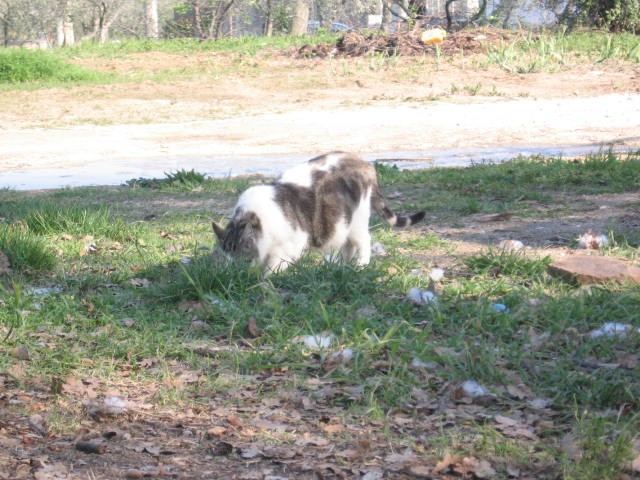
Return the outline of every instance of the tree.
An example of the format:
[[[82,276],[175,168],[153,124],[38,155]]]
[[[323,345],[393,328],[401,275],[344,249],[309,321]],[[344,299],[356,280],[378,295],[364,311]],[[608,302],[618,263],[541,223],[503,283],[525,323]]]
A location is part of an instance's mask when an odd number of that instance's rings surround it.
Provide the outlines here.
[[[125,9],[130,7],[131,3],[127,0],[87,0],[90,6],[93,14],[93,29],[88,33],[83,36],[83,40],[92,39],[98,39],[99,43],[104,44],[109,38],[109,33],[110,29]]]
[[[301,35],[306,33],[307,31],[309,19],[310,8],[308,0],[295,0],[294,10],[293,15],[293,19],[290,32],[291,35]]]
[[[158,0],[146,0],[145,5],[145,33],[148,38],[157,39],[159,36],[159,25],[158,4]]]
[[[614,32],[625,31],[633,33],[640,33],[640,0],[577,0],[576,5],[577,13],[582,21],[591,21],[594,26],[601,28],[606,28]]]

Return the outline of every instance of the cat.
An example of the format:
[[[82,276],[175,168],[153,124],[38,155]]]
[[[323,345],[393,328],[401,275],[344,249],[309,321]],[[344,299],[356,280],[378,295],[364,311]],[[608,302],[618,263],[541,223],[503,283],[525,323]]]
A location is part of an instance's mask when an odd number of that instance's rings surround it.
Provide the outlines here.
[[[252,186],[242,193],[233,211],[231,219],[224,229],[213,221],[212,226],[219,245],[226,254],[247,258],[264,267],[266,274],[283,270],[309,250],[317,250],[328,256],[337,251],[343,261],[353,261],[360,266],[368,265],[371,255],[371,239],[369,231],[369,220],[372,209],[392,226],[401,227],[412,225],[423,219],[426,212],[421,211],[409,216],[398,216],[387,207],[379,187],[375,166],[355,155],[343,152],[333,152],[313,158],[306,163],[287,170],[272,184]]]

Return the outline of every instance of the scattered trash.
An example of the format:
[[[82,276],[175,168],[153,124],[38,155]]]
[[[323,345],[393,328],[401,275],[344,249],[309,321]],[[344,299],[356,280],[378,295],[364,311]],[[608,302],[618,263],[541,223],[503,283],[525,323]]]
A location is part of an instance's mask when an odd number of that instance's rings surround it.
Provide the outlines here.
[[[51,287],[40,287],[34,288],[27,290],[27,293],[38,297],[50,295],[63,292],[62,288],[57,286]]]
[[[143,278],[133,278],[128,282],[132,285],[136,287],[143,288],[147,288],[151,285],[151,281],[149,279]]]
[[[491,307],[495,312],[500,313],[504,313],[508,311],[508,307],[505,305],[501,303],[495,303],[491,305]]]
[[[190,263],[191,261],[192,260],[188,257],[183,257],[180,261],[180,263],[185,264],[185,265]]]
[[[520,241],[518,240],[514,240],[508,239],[510,240],[502,240],[498,245],[501,250],[506,251],[518,252],[524,248],[524,244]]]
[[[435,370],[439,368],[440,367],[438,363],[434,362],[429,362],[416,358],[415,358],[411,361],[410,366],[411,368],[419,370]]]
[[[309,335],[302,337],[302,341],[306,347],[312,349],[317,350],[327,348],[330,346],[334,339],[334,336],[324,333],[323,334]]]
[[[435,282],[442,280],[444,277],[444,270],[440,268],[433,268],[428,274],[429,278]]]
[[[335,352],[331,355],[331,359],[335,361],[338,361],[342,363],[346,363],[352,359],[354,354],[353,350],[351,348],[347,347]]]
[[[90,401],[86,403],[89,415],[93,417],[114,416],[124,413],[128,406],[128,402],[118,396],[109,396],[100,401]]]
[[[535,398],[528,402],[530,407],[534,409],[541,410],[546,409],[552,406],[552,401],[548,399],[544,398]]]
[[[609,245],[609,239],[606,235],[600,234],[596,234],[591,231],[588,231],[578,237],[578,248],[587,249],[593,249],[597,250],[605,247]]]
[[[437,298],[434,292],[427,290],[420,289],[419,287],[412,287],[408,293],[408,297],[417,305],[433,304],[437,303]]]
[[[98,248],[95,242],[88,242],[90,243],[86,243],[84,247],[80,249],[79,254],[80,256],[84,256],[90,253],[96,253],[98,252]]]
[[[371,253],[375,256],[383,256],[387,255],[387,253],[383,246],[378,241],[371,246]]]
[[[431,44],[442,43],[446,37],[447,33],[444,29],[440,28],[435,28],[424,31],[420,38],[423,44]]]
[[[622,337],[633,332],[640,333],[640,328],[635,327],[629,324],[624,324],[613,322],[607,322],[601,327],[590,332],[590,338],[611,337]]]
[[[471,380],[466,380],[461,386],[462,392],[468,397],[473,399],[474,398],[490,395],[490,392],[484,387],[475,381]]]

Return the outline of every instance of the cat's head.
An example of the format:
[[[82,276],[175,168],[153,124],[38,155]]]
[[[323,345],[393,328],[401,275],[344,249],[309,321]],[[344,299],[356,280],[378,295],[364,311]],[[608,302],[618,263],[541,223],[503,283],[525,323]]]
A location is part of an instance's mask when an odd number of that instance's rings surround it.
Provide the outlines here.
[[[241,257],[254,260],[258,257],[258,252],[257,241],[262,231],[260,220],[255,214],[250,212],[242,215],[237,215],[223,228],[214,222],[212,224],[213,230],[218,240],[218,244],[224,252],[237,257]]]

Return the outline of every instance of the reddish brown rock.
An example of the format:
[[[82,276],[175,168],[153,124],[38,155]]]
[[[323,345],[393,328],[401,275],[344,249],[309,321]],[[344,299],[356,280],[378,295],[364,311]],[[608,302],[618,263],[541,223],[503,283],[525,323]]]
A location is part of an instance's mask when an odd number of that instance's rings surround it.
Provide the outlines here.
[[[555,261],[549,265],[549,273],[567,278],[580,284],[588,284],[614,282],[621,283],[640,283],[640,267],[634,266],[623,260],[599,256],[579,255],[575,255]]]

